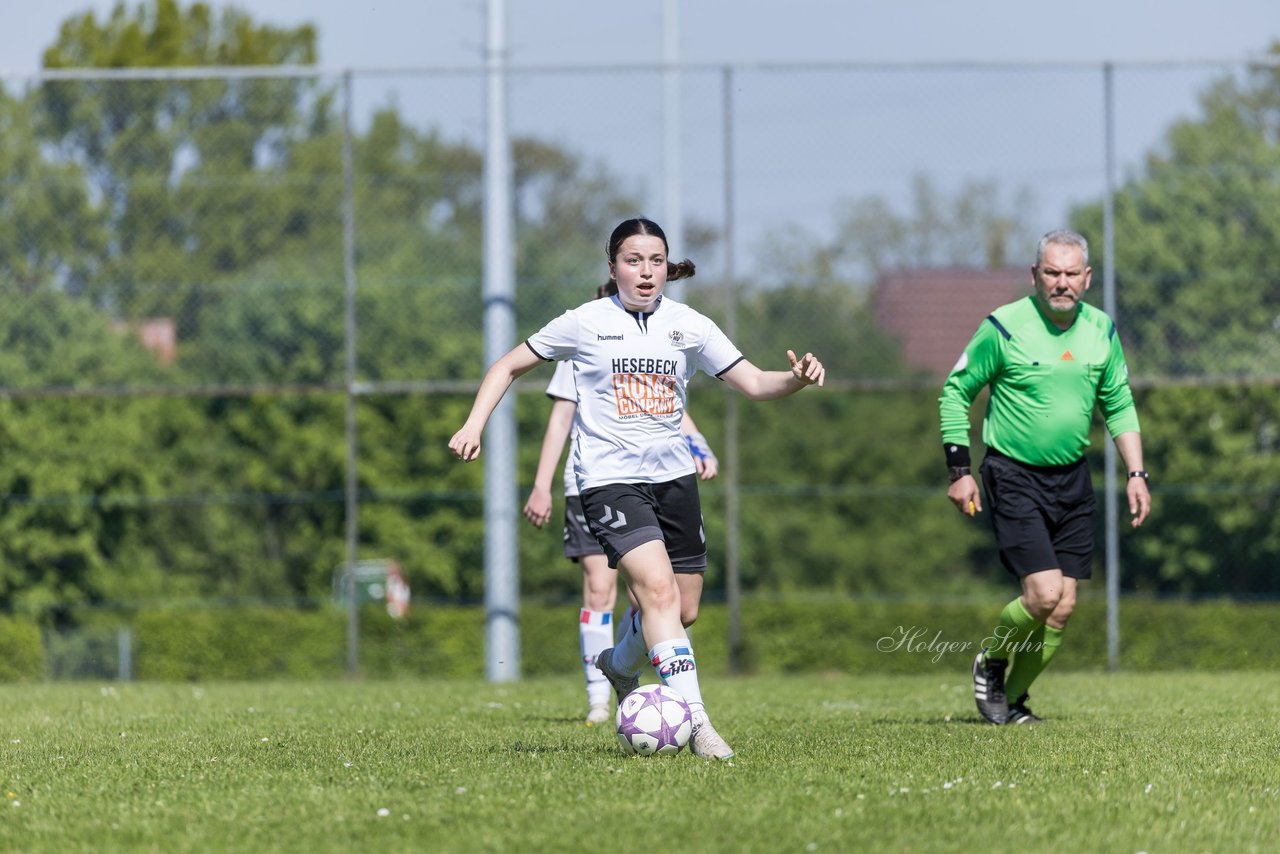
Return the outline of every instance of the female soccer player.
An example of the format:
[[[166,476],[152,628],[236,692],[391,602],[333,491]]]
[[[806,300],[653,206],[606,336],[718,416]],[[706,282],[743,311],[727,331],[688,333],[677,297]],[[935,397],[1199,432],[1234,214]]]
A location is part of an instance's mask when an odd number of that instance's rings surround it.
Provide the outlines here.
[[[800,358],[788,350],[789,371],[763,371],[744,358],[713,321],[685,305],[662,297],[667,281],[693,275],[692,261],[669,262],[666,234],[650,219],[630,219],[615,227],[606,246],[610,276],[618,291],[612,298],[591,301],[556,318],[496,362],[486,372],[466,422],[448,443],[451,450],[464,463],[478,458],[484,426],[511,383],[542,361],[570,361],[573,365],[578,400],[572,458],[585,514],[612,567],[620,568],[639,605],[638,632],[627,632],[618,649],[601,652],[596,662],[621,698],[636,685],[642,664],[624,652],[629,637],[641,638],[659,677],[686,698],[693,714],[692,751],[705,758],[730,759],[735,753],[711,725],[700,690],[693,651],[682,621],[682,600],[699,601],[707,558],[693,458],[679,430],[689,377],[703,369],[752,400],[778,399],[825,380],[824,365],[809,352]]]
[[[609,566],[603,550],[586,522],[571,456],[566,459],[563,477],[565,502],[564,525],[564,553],[566,558],[581,565],[583,574],[583,602],[578,621],[581,651],[588,708],[586,723],[592,725],[603,723],[611,717],[609,683],[595,664],[597,655],[614,644],[613,617],[617,595],[617,571]],[[576,415],[577,395],[570,361],[559,362],[545,393],[554,400],[545,432],[533,486],[523,511],[525,518],[539,529],[549,522],[552,514],[552,479]],[[693,456],[697,472],[702,480],[714,479],[719,463],[693,421],[685,412],[680,429]],[[606,284],[598,289],[597,298],[612,296],[617,289]]]

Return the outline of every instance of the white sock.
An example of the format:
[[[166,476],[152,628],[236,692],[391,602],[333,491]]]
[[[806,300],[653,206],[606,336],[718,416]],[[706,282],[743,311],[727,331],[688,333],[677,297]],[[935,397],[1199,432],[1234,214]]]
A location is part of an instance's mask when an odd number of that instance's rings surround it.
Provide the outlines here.
[[[612,657],[612,664],[618,671],[629,674],[639,674],[647,661],[647,648],[644,641],[639,612],[629,608],[621,625]]]
[[[705,714],[692,647],[687,638],[677,638],[657,643],[650,652],[650,660],[663,683],[670,686],[684,697],[694,715]]]
[[[613,646],[613,636],[612,613],[607,611],[593,611],[585,608],[580,611],[579,625],[580,635],[580,647],[583,665],[588,706],[609,705],[612,689],[604,675],[595,665],[596,657],[603,650]]]

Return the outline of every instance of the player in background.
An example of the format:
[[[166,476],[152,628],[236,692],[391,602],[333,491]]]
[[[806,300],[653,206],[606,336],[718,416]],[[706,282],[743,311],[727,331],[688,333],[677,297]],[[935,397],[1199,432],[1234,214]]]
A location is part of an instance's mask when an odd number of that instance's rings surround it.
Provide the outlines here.
[[[597,655],[614,644],[613,619],[617,595],[617,571],[609,566],[603,550],[588,526],[584,513],[571,458],[566,458],[563,476],[565,503],[564,526],[564,553],[566,558],[581,565],[583,576],[583,601],[578,623],[588,709],[586,723],[593,726],[611,719],[611,686],[595,664]],[[577,407],[577,395],[570,361],[558,362],[546,392],[553,402],[543,440],[533,486],[523,511],[524,517],[538,529],[550,521],[552,513],[552,480],[573,424]],[[717,475],[718,461],[691,418],[685,413],[680,428],[692,454],[697,471],[702,480],[710,480]],[[617,288],[601,285],[596,298],[612,296]],[[632,615],[629,608],[626,617],[628,623]]]
[[[700,598],[707,557],[693,456],[678,427],[684,412],[688,379],[699,369],[711,374],[753,401],[781,398],[824,380],[824,366],[810,352],[799,358],[789,350],[790,370],[763,371],[744,358],[713,321],[689,307],[662,296],[667,281],[691,276],[696,269],[691,261],[669,262],[667,241],[660,227],[648,219],[629,219],[615,227],[606,246],[610,278],[618,293],[564,312],[488,368],[465,424],[450,440],[449,449],[463,462],[478,458],[483,430],[495,407],[513,381],[543,361],[572,361],[578,397],[572,458],[585,514],[612,567],[619,568],[640,609],[635,632],[625,631],[620,645],[597,656],[597,665],[621,697],[637,686],[646,655],[661,679],[686,698],[693,714],[692,752],[706,758],[729,759],[735,754],[711,724],[701,692],[694,653],[681,618]]]
[[[941,433],[949,474],[948,498],[963,513],[971,516],[983,510],[983,500],[970,469],[969,408],[982,387],[991,389],[982,428],[987,451],[980,469],[1002,565],[1020,581],[1021,594],[1006,605],[971,670],[978,712],[995,724],[1027,724],[1041,721],[1028,707],[1028,690],[1058,649],[1076,602],[1078,581],[1091,577],[1096,500],[1085,455],[1093,410],[1098,405],[1128,473],[1126,491],[1132,527],[1140,527],[1151,509],[1139,425],[1119,336],[1111,317],[1080,300],[1091,283],[1087,241],[1075,232],[1057,229],[1040,238],[1032,271],[1034,294],[994,310],[979,327],[944,384],[940,400]]]

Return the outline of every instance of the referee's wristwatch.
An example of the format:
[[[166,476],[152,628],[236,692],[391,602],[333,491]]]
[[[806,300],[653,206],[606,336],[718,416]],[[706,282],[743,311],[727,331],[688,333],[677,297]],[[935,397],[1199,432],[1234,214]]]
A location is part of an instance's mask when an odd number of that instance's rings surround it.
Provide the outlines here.
[[[949,483],[953,483],[963,477],[971,475],[971,468],[968,466],[952,466],[948,468],[948,477]]]
[[[1149,473],[1145,470],[1136,470],[1132,471],[1129,471],[1127,476],[1130,479],[1138,477],[1142,478],[1145,482],[1149,480]]]

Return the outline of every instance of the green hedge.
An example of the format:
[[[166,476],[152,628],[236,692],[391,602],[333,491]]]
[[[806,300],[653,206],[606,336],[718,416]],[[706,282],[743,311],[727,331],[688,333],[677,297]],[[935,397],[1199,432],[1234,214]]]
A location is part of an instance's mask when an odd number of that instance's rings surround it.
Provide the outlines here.
[[[937,604],[883,601],[816,601],[809,603],[751,603],[743,607],[746,670],[763,673],[830,671],[849,673],[922,673],[937,669],[963,672],[992,629],[1003,602],[997,599],[989,603],[958,602]],[[1127,598],[1120,603],[1120,669],[1135,671],[1157,670],[1280,669],[1280,648],[1274,642],[1272,628],[1280,614],[1280,603],[1196,602]],[[1063,646],[1053,665],[1055,669],[1105,669],[1107,665],[1106,606],[1102,599],[1081,600],[1068,627]],[[712,607],[694,628],[695,640],[708,637],[716,642],[698,642],[699,664],[718,670],[726,668],[724,610]]]
[[[0,617],[0,649],[3,653],[0,657],[0,681],[11,682],[23,682],[39,680],[45,675],[44,656],[40,630],[36,622],[30,619]]]
[[[302,611],[254,608],[198,611],[145,611],[136,615],[133,624],[135,678],[146,681],[197,680],[238,680],[285,677],[302,679],[333,676],[343,660],[345,623],[342,615],[332,610]]]
[[[743,604],[743,670],[757,673],[830,672],[853,673],[964,673],[1004,602],[941,602],[835,599],[750,600]],[[134,640],[134,676],[141,681],[336,678],[347,673],[347,614],[337,608],[303,611],[262,608],[195,611],[142,611],[128,620]],[[1126,598],[1121,602],[1121,667],[1126,670],[1199,669],[1271,669],[1280,667],[1280,648],[1273,642],[1271,626],[1280,621],[1280,604],[1224,601],[1192,602]],[[439,606],[426,604],[401,621],[372,606],[362,611],[360,621],[360,672],[366,678],[481,677],[485,670],[485,615],[481,606]],[[575,674],[579,667],[577,609],[574,605],[525,604],[520,612],[521,674],[532,677]],[[1104,669],[1108,663],[1104,601],[1089,598],[1079,604],[1054,669]],[[0,681],[31,680],[48,676],[38,628],[32,621],[0,618],[0,637],[7,654],[0,658]],[[692,634],[701,667],[711,673],[728,671],[728,614],[724,604],[706,604]]]

